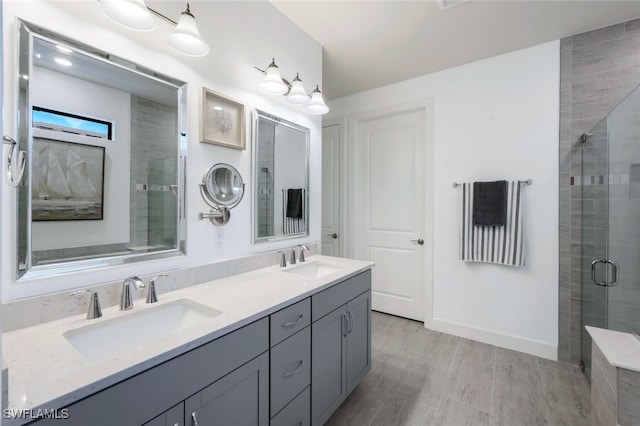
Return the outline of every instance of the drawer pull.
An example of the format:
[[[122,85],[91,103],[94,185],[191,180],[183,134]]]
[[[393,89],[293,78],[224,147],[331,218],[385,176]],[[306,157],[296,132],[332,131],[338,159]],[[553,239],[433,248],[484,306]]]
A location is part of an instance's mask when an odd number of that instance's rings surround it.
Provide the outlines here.
[[[348,328],[348,332],[349,334],[353,331],[354,323],[354,318],[352,313],[350,312],[352,311],[347,311]]]
[[[303,363],[303,359],[298,362],[298,364],[294,370],[282,373],[282,377],[290,377],[297,373],[302,367]]]
[[[196,412],[192,412],[191,414],[193,426],[198,426],[198,420],[197,422]]]
[[[349,333],[348,328],[349,330],[349,322],[346,314],[341,314],[341,321],[343,337],[346,337]]]
[[[300,314],[298,318],[295,320],[290,322],[286,322],[281,324],[281,327],[285,328],[289,328],[293,327],[299,323],[302,319],[303,318],[303,314]]]

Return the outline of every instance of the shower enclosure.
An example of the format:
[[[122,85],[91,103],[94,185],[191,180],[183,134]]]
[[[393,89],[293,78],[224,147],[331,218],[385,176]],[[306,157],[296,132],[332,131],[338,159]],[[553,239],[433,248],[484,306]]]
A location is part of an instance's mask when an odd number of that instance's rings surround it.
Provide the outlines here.
[[[591,339],[583,326],[587,325],[626,332],[640,331],[640,92],[637,88],[592,129],[582,136],[582,176],[573,178],[573,190],[581,190],[582,272],[582,323],[581,356],[584,368],[590,378],[591,371]]]

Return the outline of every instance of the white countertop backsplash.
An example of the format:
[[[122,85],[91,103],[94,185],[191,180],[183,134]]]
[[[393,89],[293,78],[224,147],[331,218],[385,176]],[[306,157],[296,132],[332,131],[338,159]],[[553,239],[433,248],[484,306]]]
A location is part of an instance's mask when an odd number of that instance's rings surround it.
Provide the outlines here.
[[[75,289],[32,297],[3,303],[1,312],[2,316],[2,331],[7,332],[53,321],[82,313],[86,313],[89,301],[89,297],[73,297],[69,295]],[[159,294],[176,290],[278,264],[278,257],[274,251],[256,254],[178,270],[163,270],[157,271],[168,273],[169,277],[159,279],[156,284],[156,289]],[[118,305],[122,282],[127,276],[123,276],[121,280],[92,285],[84,287],[98,293],[101,305],[105,307]],[[146,282],[158,274],[138,275]],[[144,299],[144,293],[133,291],[134,299]],[[316,254],[316,244],[309,244],[310,255]]]
[[[117,306],[104,307],[102,318],[87,321],[85,312],[69,317],[9,332],[3,334],[3,360],[9,368],[9,409],[61,408],[136,374],[239,328],[354,275],[371,268],[372,262],[315,255],[308,258],[307,262],[320,261],[341,266],[339,270],[319,278],[312,278],[283,272],[279,266],[272,266],[169,292],[159,292],[157,304],[147,304],[142,300],[136,300],[133,310],[121,312]],[[180,299],[188,299],[223,312],[219,316],[202,321],[179,334],[169,335],[142,346],[125,349],[113,356],[95,361],[86,361],[62,335],[66,331],[137,312]]]
[[[640,340],[631,334],[623,332],[589,326],[584,326],[595,343],[596,343],[607,360],[612,366],[640,372]]]

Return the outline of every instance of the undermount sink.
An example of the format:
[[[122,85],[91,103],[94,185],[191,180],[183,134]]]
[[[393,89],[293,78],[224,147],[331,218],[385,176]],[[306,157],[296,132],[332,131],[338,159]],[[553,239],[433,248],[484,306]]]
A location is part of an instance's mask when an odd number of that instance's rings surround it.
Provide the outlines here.
[[[337,271],[342,268],[341,266],[317,261],[313,261],[311,262],[301,263],[287,268],[282,270],[284,272],[295,274],[308,277],[319,278]]]
[[[172,334],[176,335],[194,325],[220,315],[222,311],[185,299],[181,299],[147,309],[126,314],[116,318],[104,320],[64,332],[63,335],[66,339],[85,359],[92,361],[106,358],[124,350],[130,349]]]

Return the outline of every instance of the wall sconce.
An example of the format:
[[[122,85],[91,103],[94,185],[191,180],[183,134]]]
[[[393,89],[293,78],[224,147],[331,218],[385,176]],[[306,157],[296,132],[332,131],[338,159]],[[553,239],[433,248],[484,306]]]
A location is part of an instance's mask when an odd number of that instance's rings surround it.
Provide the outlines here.
[[[206,56],[209,52],[209,46],[201,37],[197,27],[194,15],[190,11],[190,7],[188,3],[185,10],[181,14],[177,22],[146,6],[143,0],[99,0],[103,10],[108,16],[118,23],[128,28],[139,31],[152,31],[156,26],[156,22],[155,15],[176,26],[174,30],[167,38],[167,43],[175,50],[185,55],[197,57]]]
[[[265,77],[260,86],[261,91],[267,94],[274,95],[284,95],[288,103],[300,105],[308,112],[314,114],[326,114],[329,110],[323,99],[321,92],[318,85],[311,94],[307,94],[298,73],[294,79],[290,82],[282,78],[274,58],[265,71],[255,66],[254,68],[263,73]]]

